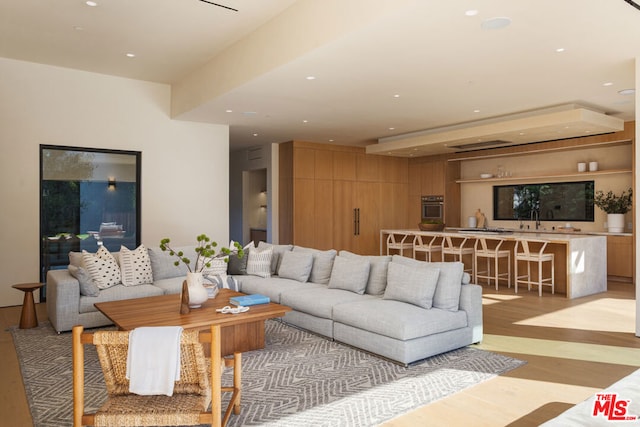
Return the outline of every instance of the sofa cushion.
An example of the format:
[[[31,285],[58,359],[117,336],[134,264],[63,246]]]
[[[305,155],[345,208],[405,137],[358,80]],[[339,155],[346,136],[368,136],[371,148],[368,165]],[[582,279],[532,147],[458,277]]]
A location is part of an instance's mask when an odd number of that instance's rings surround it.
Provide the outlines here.
[[[261,250],[256,248],[250,248],[248,252],[247,269],[247,275],[254,275],[265,278],[271,277],[271,262],[273,254],[273,248],[269,247]]]
[[[313,256],[313,264],[310,275],[309,281],[320,284],[328,284],[331,276],[334,260],[337,254],[337,251],[332,249],[325,251],[297,246],[293,248],[294,253],[303,251],[310,252]]]
[[[187,266],[180,261],[177,266],[175,264],[178,259],[175,255],[171,256],[169,251],[163,251],[158,247],[148,247],[148,252],[154,281],[176,277],[185,277],[188,270]],[[176,247],[175,250],[184,254],[187,258],[195,260],[195,247]]]
[[[164,294],[178,294],[182,292],[182,285],[186,278],[187,277],[170,277],[172,278],[167,278],[154,281],[153,286],[154,286],[162,290]]]
[[[279,270],[282,260],[283,254],[292,250],[293,246],[289,244],[283,245],[276,245],[262,241],[259,241],[257,248],[260,250],[271,248],[273,249],[272,257],[271,262],[271,275],[279,275]]]
[[[333,307],[338,304],[358,301],[375,297],[367,295],[360,295],[348,290],[336,289],[330,289],[325,286],[314,288],[305,288],[297,290],[292,290],[282,293],[280,303],[288,306],[296,311],[306,313],[318,317],[328,319],[332,319],[333,313]]]
[[[420,267],[408,266],[402,264],[391,262],[388,267],[387,286],[383,298],[393,300],[409,303],[428,310],[432,307],[433,299],[439,274],[439,270],[429,266]]]
[[[420,261],[398,255],[393,255],[392,262],[396,262],[411,266],[428,264],[440,270],[433,301],[433,307],[456,312],[459,308],[459,302],[464,270],[464,265],[460,262],[436,262],[428,263],[424,261]]]
[[[318,287],[323,287],[323,285],[315,284],[310,282],[302,283],[295,280],[277,277],[272,277],[267,279],[256,276],[244,275],[246,276],[236,276],[236,278],[239,282],[241,292],[248,294],[262,294],[268,296],[272,302],[279,303],[281,302],[281,295],[292,290],[303,289]]]
[[[83,262],[93,281],[97,285],[99,289],[105,289],[121,283],[121,275],[120,268],[116,260],[113,256],[104,246],[101,246],[95,254],[83,250]]]
[[[80,298],[80,302],[79,313],[85,313],[97,311],[94,305],[96,303],[121,300],[128,299],[162,295],[164,291],[155,285],[145,284],[131,287],[127,287],[121,284],[120,284],[101,290],[98,297],[92,297],[84,296]]]
[[[343,304],[339,304],[333,307],[333,321],[396,339],[404,341],[466,327],[468,322],[466,312],[462,311],[455,312],[434,308],[428,310],[402,302],[377,298],[373,298],[365,301],[359,301]]]
[[[387,283],[387,271],[389,262],[391,262],[392,257],[387,255],[383,256],[370,256],[354,254],[348,251],[342,250],[338,255],[350,258],[367,258],[370,262],[370,271],[365,293],[372,295],[380,295],[384,294]]]
[[[313,255],[309,252],[293,252],[289,251],[282,254],[282,260],[279,269],[279,277],[291,279],[301,282],[306,282],[310,275],[313,263]]]
[[[346,290],[360,294],[364,294],[369,276],[370,264],[369,260],[365,259],[356,259],[337,256],[334,261],[330,280],[328,286],[331,289],[341,289]]]
[[[97,286],[92,280],[90,275],[86,269],[70,264],[68,268],[69,273],[76,279],[78,280],[80,288],[80,294],[84,296],[90,296],[94,297],[99,295],[100,290]]]
[[[121,281],[124,286],[133,286],[143,284],[151,284],[153,281],[153,276],[148,252],[144,245],[141,245],[133,251],[124,246],[121,246],[119,254],[120,267],[121,271]]]

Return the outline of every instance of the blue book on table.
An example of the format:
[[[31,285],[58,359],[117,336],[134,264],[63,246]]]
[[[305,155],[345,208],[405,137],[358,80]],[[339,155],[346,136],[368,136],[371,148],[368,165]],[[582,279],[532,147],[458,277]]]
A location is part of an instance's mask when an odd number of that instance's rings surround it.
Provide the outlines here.
[[[237,306],[248,306],[262,304],[266,304],[270,302],[270,298],[267,296],[259,294],[249,294],[251,295],[238,296],[230,298],[230,303]]]

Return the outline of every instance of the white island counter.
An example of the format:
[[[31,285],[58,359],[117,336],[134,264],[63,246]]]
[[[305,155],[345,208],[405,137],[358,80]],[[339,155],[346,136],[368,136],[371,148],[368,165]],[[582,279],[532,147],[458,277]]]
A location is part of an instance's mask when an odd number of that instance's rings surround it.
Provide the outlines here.
[[[406,235],[408,241],[413,241],[414,235],[437,235],[464,236],[472,238],[479,236],[502,239],[513,248],[517,240],[541,240],[549,242],[546,252],[555,253],[555,293],[565,294],[567,298],[575,298],[607,291],[607,244],[605,236],[567,233],[540,233],[509,231],[503,232],[486,232],[479,229],[474,231],[456,230],[447,230],[439,232],[431,232],[416,230],[380,230],[380,253],[386,253],[386,238],[389,234]]]

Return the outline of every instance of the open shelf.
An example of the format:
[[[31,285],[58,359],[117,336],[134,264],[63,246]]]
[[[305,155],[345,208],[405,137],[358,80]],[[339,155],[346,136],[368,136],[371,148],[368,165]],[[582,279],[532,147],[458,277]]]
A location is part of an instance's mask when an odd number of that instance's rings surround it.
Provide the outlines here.
[[[604,175],[632,173],[632,169],[617,169],[613,170],[606,170],[591,172],[554,173],[537,176],[519,176],[501,177],[503,178],[496,177],[483,179],[479,178],[462,179],[454,181],[457,183],[469,183],[492,182],[499,182],[522,181],[524,180],[529,181],[536,181],[552,179],[577,178]]]

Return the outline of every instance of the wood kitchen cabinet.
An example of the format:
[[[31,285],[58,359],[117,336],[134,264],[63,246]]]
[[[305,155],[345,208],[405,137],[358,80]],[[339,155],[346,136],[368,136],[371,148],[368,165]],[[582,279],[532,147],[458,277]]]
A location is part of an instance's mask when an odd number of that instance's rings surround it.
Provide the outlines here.
[[[607,235],[607,275],[612,279],[618,279],[626,281],[631,281],[633,278],[634,267],[633,244],[633,240],[632,236],[625,236]]]
[[[364,148],[293,141],[280,144],[280,195],[279,199],[280,213],[280,243],[288,243],[320,249],[343,249],[362,254],[377,254],[379,250],[379,230],[386,227],[403,228],[408,227],[408,159],[364,154]]]

